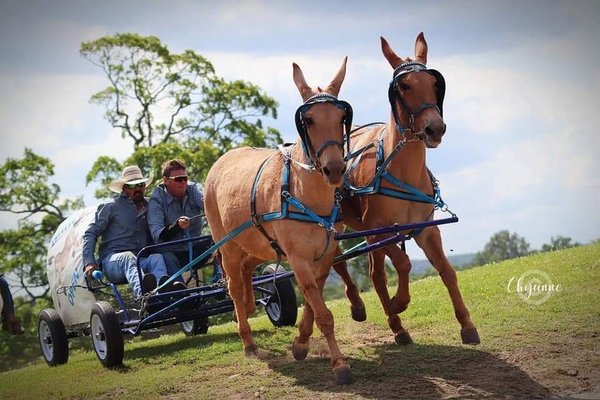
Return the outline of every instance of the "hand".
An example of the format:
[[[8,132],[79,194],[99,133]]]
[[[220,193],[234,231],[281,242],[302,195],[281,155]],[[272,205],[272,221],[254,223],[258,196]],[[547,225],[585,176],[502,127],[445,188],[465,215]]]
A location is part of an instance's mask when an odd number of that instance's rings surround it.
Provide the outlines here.
[[[98,269],[98,268],[97,264],[94,263],[90,263],[86,265],[84,270],[85,274],[88,278],[91,278],[92,272]]]
[[[186,216],[182,216],[178,218],[177,223],[179,227],[183,230],[185,230],[189,228],[190,222],[190,218]]]

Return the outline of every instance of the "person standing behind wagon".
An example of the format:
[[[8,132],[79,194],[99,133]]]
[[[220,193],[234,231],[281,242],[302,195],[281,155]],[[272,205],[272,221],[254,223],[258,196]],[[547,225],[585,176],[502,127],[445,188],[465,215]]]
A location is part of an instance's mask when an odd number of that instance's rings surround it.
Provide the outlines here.
[[[157,243],[182,239],[201,235],[202,227],[202,218],[199,216],[204,214],[203,194],[198,184],[189,181],[185,162],[180,159],[172,159],[163,163],[162,170],[163,183],[158,185],[153,192],[149,200],[149,207],[148,222],[152,236]],[[188,242],[168,247],[169,252],[163,253],[167,262],[168,271],[170,275],[174,274],[183,266],[189,263],[190,259],[199,255],[204,249],[195,244],[191,255]],[[179,276],[177,280],[183,280]]]

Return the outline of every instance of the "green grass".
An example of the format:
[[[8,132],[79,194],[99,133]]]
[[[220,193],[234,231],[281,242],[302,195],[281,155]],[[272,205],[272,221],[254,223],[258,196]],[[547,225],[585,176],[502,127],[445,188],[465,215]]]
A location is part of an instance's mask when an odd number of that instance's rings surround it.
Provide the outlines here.
[[[326,346],[317,328],[308,359],[299,363],[291,357],[290,345],[297,328],[275,329],[265,316],[250,320],[255,339],[262,351],[258,358],[244,358],[235,325],[231,323],[211,327],[207,335],[189,338],[178,332],[148,340],[137,338],[126,342],[124,366],[116,369],[104,369],[91,351],[71,354],[67,365],[51,368],[44,363],[0,373],[0,399],[71,399],[94,398],[145,399],[174,398],[385,398],[394,393],[405,393],[400,397],[444,397],[442,393],[455,383],[459,394],[474,397],[490,394],[494,397],[504,397],[503,386],[496,382],[502,379],[515,381],[518,389],[533,394],[570,390],[574,384],[567,380],[558,382],[563,365],[568,369],[569,351],[580,353],[579,378],[584,379],[587,369],[598,371],[600,364],[593,356],[600,331],[600,244],[543,254],[458,272],[461,291],[483,343],[476,347],[461,345],[459,329],[445,288],[438,277],[432,277],[411,283],[411,305],[400,317],[417,344],[405,348],[395,345],[377,297],[370,292],[363,295],[368,310],[368,322],[356,323],[350,319],[346,299],[332,301],[328,304],[335,317],[337,337],[343,352],[349,358],[356,382],[348,387],[336,387],[327,356],[319,354]],[[541,270],[563,288],[539,306],[526,303],[516,293],[507,291],[508,281],[530,270]],[[471,377],[482,367],[492,378],[486,380]],[[530,361],[532,356],[547,363],[544,367]],[[595,382],[593,377],[588,379],[590,385]],[[578,381],[579,388],[588,386]]]

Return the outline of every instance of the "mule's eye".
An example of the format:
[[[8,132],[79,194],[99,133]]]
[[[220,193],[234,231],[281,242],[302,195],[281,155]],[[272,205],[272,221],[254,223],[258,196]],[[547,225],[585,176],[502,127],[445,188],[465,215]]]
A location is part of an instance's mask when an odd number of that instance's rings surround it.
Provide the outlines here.
[[[401,90],[406,91],[410,89],[410,86],[408,84],[404,83],[400,83],[399,86]]]
[[[309,126],[313,125],[314,122],[312,118],[308,117],[307,117],[305,118],[304,119],[304,123],[307,125],[305,126]]]

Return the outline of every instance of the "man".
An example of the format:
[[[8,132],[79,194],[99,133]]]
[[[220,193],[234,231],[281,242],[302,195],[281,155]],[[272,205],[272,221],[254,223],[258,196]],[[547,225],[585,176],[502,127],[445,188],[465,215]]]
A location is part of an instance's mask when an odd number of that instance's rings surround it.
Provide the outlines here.
[[[164,242],[182,239],[188,237],[200,236],[202,229],[202,217],[204,213],[203,194],[198,184],[190,182],[185,161],[178,159],[173,159],[165,162],[162,167],[163,183],[157,186],[150,197],[149,204],[148,222],[153,239],[157,242]],[[167,261],[168,272],[172,275],[203,251],[205,244],[195,243],[192,249],[188,243],[177,244],[169,247],[170,252],[164,254]]]
[[[140,284],[137,266],[137,253],[144,247],[152,243],[147,220],[148,203],[144,196],[146,187],[150,185],[153,179],[152,175],[148,178],[144,178],[140,168],[136,166],[129,166],[123,169],[121,178],[110,183],[109,189],[119,195],[107,202],[98,206],[94,220],[88,227],[83,238],[83,260],[85,275],[90,276],[95,269],[99,269],[99,264],[94,256],[97,239],[101,238],[98,258],[104,274],[112,283],[128,282],[136,299],[142,295],[142,283],[144,292],[148,292],[156,288],[156,281],[167,274],[166,264],[162,254],[152,254],[140,259],[140,266],[143,273],[143,280]]]
[[[3,307],[0,306],[2,325],[2,329],[10,334],[17,335],[23,334],[24,330],[15,314],[13,298],[8,284],[1,273],[0,276],[0,295],[3,301]]]

